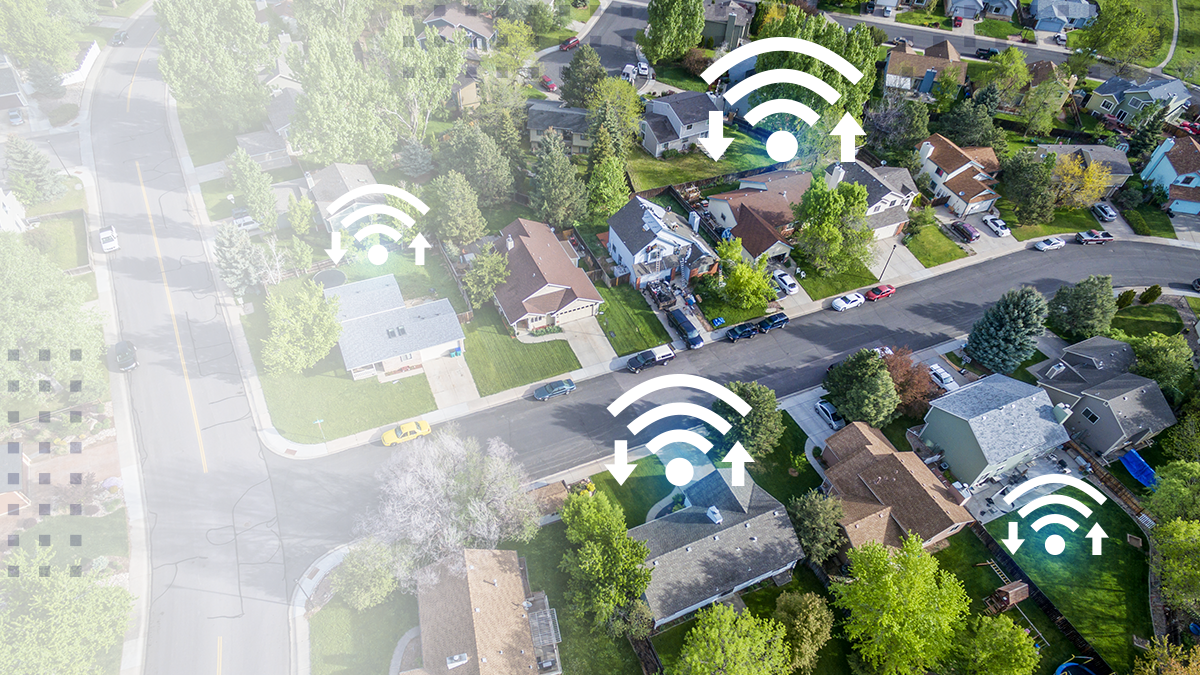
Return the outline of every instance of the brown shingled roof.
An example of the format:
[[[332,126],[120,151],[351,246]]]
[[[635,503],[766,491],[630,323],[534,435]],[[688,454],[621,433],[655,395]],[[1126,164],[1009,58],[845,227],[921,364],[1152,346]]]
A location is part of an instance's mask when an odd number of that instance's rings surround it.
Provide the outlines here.
[[[795,220],[791,205],[798,202],[811,185],[812,174],[808,172],[779,171],[750,177],[745,180],[754,181],[767,181],[768,189],[746,188],[709,196],[710,200],[726,200],[734,214],[738,214],[742,206],[749,206],[764,220],[774,228],[781,228]]]
[[[1170,199],[1175,200],[1195,202],[1200,202],[1200,186],[1169,185],[1168,194]]]
[[[764,219],[750,206],[743,204],[737,213],[737,225],[732,230],[733,236],[741,239],[742,246],[752,257],[757,258],[778,242],[787,243],[770,224]]]
[[[930,158],[936,165],[948,173],[953,172],[972,161],[972,157],[960,147],[949,139],[935,132],[921,143],[928,142],[934,147]],[[993,151],[993,159],[995,156]]]
[[[565,308],[577,299],[581,299],[598,303],[603,301],[585,272],[574,265],[547,224],[518,218],[502,230],[500,239],[495,244],[496,251],[508,258],[509,279],[495,289],[495,296],[510,321],[516,322],[528,314],[550,314]],[[514,248],[507,250],[507,240],[511,236]]]
[[[940,73],[949,66],[957,66],[956,80],[960,85],[966,82],[966,68],[960,61],[937,56],[930,55],[930,50],[926,50],[925,55],[908,52],[899,52],[892,50],[889,54],[887,61],[887,74],[903,77],[922,78],[928,70],[932,69]]]
[[[969,203],[991,199],[997,195],[988,185],[974,178],[974,172],[968,170],[954,176],[943,183],[944,187],[953,192],[961,199]]]
[[[925,56],[948,60],[954,62],[962,61],[960,55],[954,46],[947,40],[943,41],[933,45],[923,51]]]
[[[1176,173],[1182,175],[1200,170],[1200,144],[1193,136],[1186,136],[1181,138],[1177,138],[1173,147],[1165,153]]]
[[[969,158],[983,166],[985,172],[992,174],[1000,170],[1000,163],[994,149],[991,147],[969,147],[961,149]]]

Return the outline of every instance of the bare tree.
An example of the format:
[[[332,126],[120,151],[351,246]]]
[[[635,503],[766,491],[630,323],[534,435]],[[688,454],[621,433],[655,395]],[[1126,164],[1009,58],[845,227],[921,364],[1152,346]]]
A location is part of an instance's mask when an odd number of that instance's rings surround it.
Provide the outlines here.
[[[275,285],[281,283],[284,270],[290,267],[290,258],[288,249],[279,245],[277,238],[273,235],[264,237],[265,248],[262,260],[261,277],[266,284]]]

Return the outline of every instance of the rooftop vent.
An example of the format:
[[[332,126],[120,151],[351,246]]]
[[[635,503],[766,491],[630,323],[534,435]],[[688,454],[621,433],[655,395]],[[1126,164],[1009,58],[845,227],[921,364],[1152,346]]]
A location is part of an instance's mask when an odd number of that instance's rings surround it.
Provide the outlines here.
[[[454,655],[446,658],[446,666],[448,670],[456,668],[466,664],[469,659],[468,655],[465,653]]]
[[[1063,372],[1066,368],[1065,364],[1060,362],[1053,365],[1046,373],[1047,379],[1051,379]]]
[[[714,523],[720,525],[723,521],[723,517],[720,512],[718,508],[714,505],[709,507],[706,513],[709,519]]]

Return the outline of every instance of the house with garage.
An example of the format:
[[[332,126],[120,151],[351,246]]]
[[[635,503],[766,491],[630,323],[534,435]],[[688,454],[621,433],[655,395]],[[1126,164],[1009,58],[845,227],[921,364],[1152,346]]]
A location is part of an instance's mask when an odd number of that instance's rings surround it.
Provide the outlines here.
[[[1125,153],[1118,149],[1102,145],[1060,144],[1039,144],[1037,150],[1039,157],[1044,159],[1053,153],[1061,158],[1070,157],[1079,159],[1085,168],[1096,162],[1106,167],[1110,173],[1102,198],[1107,200],[1133,175],[1133,171]]]
[[[422,21],[425,25],[432,28],[443,40],[452,41],[457,30],[464,31],[468,49],[478,54],[488,53],[495,42],[497,35],[493,20],[490,16],[482,14],[474,6],[459,4],[440,4]],[[426,39],[423,32],[417,39]]]
[[[724,45],[730,50],[735,49],[745,37],[757,4],[743,3],[734,0],[703,0],[705,22],[700,41],[712,40],[712,48]]]
[[[945,8],[946,16],[959,17],[970,19],[993,19],[1007,21],[1011,20],[1014,13],[1018,12],[1017,0],[947,0]]]
[[[577,257],[569,242],[558,239],[547,224],[518,218],[502,230],[495,246],[497,252],[506,258],[509,277],[495,289],[495,302],[509,325],[516,329],[530,330],[563,324],[596,316],[603,299],[583,270],[576,265]]]
[[[340,209],[336,214],[330,212],[329,208],[332,202],[354,189],[368,185],[377,184],[372,172],[366,164],[353,164],[335,163],[314,172],[305,172],[304,178],[309,197],[317,207],[317,214],[326,231],[331,233],[335,229],[343,229],[342,222],[346,217],[360,206],[385,203],[384,197],[378,194],[361,196]]]
[[[526,125],[532,150],[536,153],[539,148],[541,139],[548,133],[557,133],[563,140],[568,154],[582,154],[588,152],[591,146],[589,134],[588,110],[566,106],[556,101],[544,101],[534,100],[529,103]]]
[[[870,541],[898,549],[903,537],[910,532],[920,536],[927,548],[959,531],[974,520],[963,505],[963,496],[945,483],[914,452],[898,452],[881,431],[861,422],[852,422],[827,438],[821,457],[827,465],[823,487],[827,495],[839,497],[845,514],[839,522],[851,547],[858,547]]]
[[[1072,29],[1084,28],[1092,24],[1098,15],[1098,6],[1087,0],[1032,0],[1029,11],[1034,24],[1034,30],[1043,31],[1062,32]]]
[[[1149,105],[1167,107],[1166,122],[1175,123],[1190,104],[1190,94],[1185,84],[1177,79],[1152,79],[1140,84],[1115,76],[1096,87],[1084,101],[1084,109],[1098,116],[1111,116],[1118,122],[1123,123],[1137,115],[1143,108]]]
[[[884,66],[885,84],[887,88],[915,95],[931,93],[936,82],[943,78],[952,78],[960,86],[965,85],[967,78],[967,69],[955,47],[948,41],[944,40],[924,50],[924,53],[916,53],[910,41],[889,50]]]
[[[793,248],[786,240],[795,230],[795,218],[792,205],[798,203],[811,184],[812,173],[782,170],[741,178],[738,189],[709,196],[709,211],[718,228],[730,230],[730,236],[741,239],[744,252],[748,258],[756,260],[764,255],[773,260],[783,261]]]
[[[979,485],[1057,448],[1070,439],[1062,423],[1072,413],[1068,409],[1055,406],[1045,390],[1001,374],[994,374],[978,380],[933,400],[919,435],[921,441],[932,450],[941,453],[958,480],[973,487]]]
[[[1168,198],[1165,208],[1171,212],[1178,213],[1195,214],[1200,213],[1200,144],[1193,136],[1173,137],[1168,136],[1155,150],[1147,162],[1140,175],[1144,182],[1157,184],[1167,190]]]
[[[832,190],[843,181],[861,185],[867,189],[867,225],[873,232],[877,240],[899,234],[908,221],[908,211],[918,193],[915,183],[907,168],[882,166],[873,168],[862,162],[856,161],[831,164],[826,171],[827,186]]]
[[[679,280],[686,284],[691,278],[715,273],[718,268],[717,255],[698,233],[698,219],[691,228],[687,220],[641,197],[636,196],[608,220],[609,230],[601,239],[616,265],[615,276],[628,279],[629,283],[640,289],[652,281]]]
[[[338,345],[346,371],[356,380],[375,377],[382,383],[424,373],[424,364],[436,359],[461,356],[465,347],[465,336],[455,311],[447,298],[407,306],[394,274],[385,275],[324,289],[325,298],[338,298],[337,319],[342,327]]]
[[[655,158],[661,158],[666,150],[685,151],[697,144],[700,138],[707,137],[709,112],[722,110],[714,96],[705,92],[683,91],[647,101],[644,114],[639,126],[642,137],[642,147]]]
[[[1073,411],[1064,424],[1071,437],[1101,458],[1121,450],[1144,447],[1159,433],[1177,422],[1156,381],[1130,372],[1136,360],[1132,347],[1127,343],[1102,336],[1096,336],[1065,348],[1061,357],[1044,361],[1028,369],[1037,378],[1038,386],[1045,390],[1054,404],[1065,406]]]
[[[961,147],[939,134],[934,134],[917,145],[921,167],[919,174],[930,175],[935,204],[945,203],[956,216],[988,212],[999,198],[999,194],[992,188],[996,183],[994,176],[999,170],[1000,164],[993,147]]]
[[[742,486],[734,485],[730,468],[714,469],[684,489],[685,508],[652,520],[629,530],[629,536],[646,544],[649,550],[646,562],[653,572],[644,596],[653,615],[656,628],[762,581],[774,578],[779,585],[791,580],[790,573],[797,561],[805,557],[784,506],[746,475]]]

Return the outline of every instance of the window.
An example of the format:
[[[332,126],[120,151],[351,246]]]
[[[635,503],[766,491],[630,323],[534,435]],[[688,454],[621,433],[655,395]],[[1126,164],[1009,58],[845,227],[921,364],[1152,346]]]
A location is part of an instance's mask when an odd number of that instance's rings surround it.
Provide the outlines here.
[[[1185,185],[1189,185],[1193,183],[1195,177],[1191,175],[1181,178],[1180,184]]]
[[[1140,110],[1145,105],[1146,101],[1136,98],[1131,98],[1128,103],[1130,107],[1136,110]]]
[[[1114,106],[1114,102],[1110,100],[1106,100],[1101,103],[1101,108],[1107,111],[1111,111]]]
[[[1122,121],[1122,122],[1126,119],[1128,115],[1128,111],[1124,110],[1121,110],[1116,113],[1116,117],[1118,121]]]
[[[945,173],[940,167],[936,167],[935,170],[935,175],[939,177],[944,177]]]
[[[1088,408],[1084,408],[1081,415],[1091,423],[1094,424],[1098,421],[1098,416],[1094,413]]]
[[[693,124],[689,124],[686,126],[686,130],[690,130],[693,128]]]

